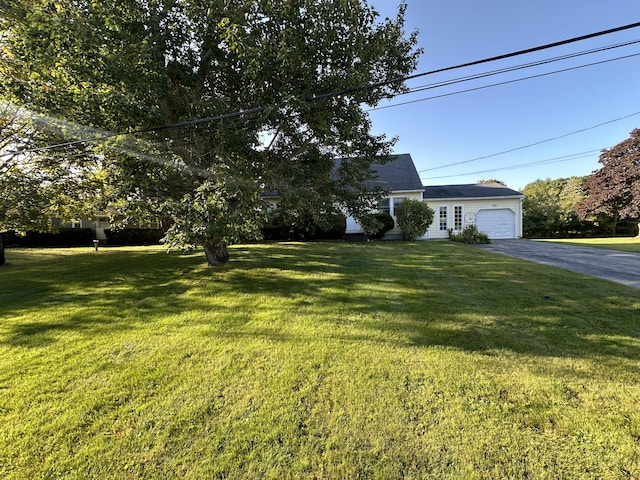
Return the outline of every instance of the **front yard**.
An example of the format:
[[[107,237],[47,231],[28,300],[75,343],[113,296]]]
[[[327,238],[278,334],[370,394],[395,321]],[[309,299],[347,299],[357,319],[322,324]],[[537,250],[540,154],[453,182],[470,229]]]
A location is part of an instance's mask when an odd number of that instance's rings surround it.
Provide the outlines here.
[[[206,268],[202,252],[167,254],[159,248],[8,250],[9,266],[0,270],[0,475],[4,478],[425,478],[631,478],[640,476],[640,292],[635,289],[446,242],[378,242],[369,244],[341,243],[275,243],[232,247],[232,262],[221,269]]]
[[[543,240],[561,243],[566,243],[584,246],[601,248],[640,253],[640,237],[609,237],[605,238],[585,238],[565,239]]]

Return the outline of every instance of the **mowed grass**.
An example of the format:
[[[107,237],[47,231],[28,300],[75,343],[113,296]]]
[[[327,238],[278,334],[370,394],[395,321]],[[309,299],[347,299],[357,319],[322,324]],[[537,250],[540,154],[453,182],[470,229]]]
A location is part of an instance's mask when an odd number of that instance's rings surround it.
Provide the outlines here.
[[[640,290],[447,242],[378,242],[374,243],[261,244],[232,247],[232,262],[220,269],[206,268],[202,252],[168,254],[159,248],[8,250],[9,267],[0,269],[0,477],[12,479],[37,478],[442,478],[629,479],[640,475]]]
[[[640,253],[640,237],[610,237],[606,238],[585,238],[563,239],[543,240],[560,243],[573,244],[583,246],[593,247]]]

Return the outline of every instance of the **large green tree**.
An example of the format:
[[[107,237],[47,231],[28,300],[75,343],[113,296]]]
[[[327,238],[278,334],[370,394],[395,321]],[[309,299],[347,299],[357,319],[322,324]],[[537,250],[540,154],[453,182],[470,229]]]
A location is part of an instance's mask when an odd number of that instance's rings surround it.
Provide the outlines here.
[[[587,195],[578,207],[578,212],[583,218],[590,215],[605,214],[613,218],[612,234],[616,234],[616,224],[618,219],[640,220],[640,129],[634,129],[628,138],[610,149],[603,150],[599,159],[602,167],[589,176],[585,184]]]
[[[365,108],[405,90],[402,81],[387,83],[413,72],[417,64],[416,33],[404,35],[405,4],[401,4],[396,18],[382,20],[364,0],[189,0],[115,0],[109,3],[92,0],[5,0],[0,8],[0,98],[29,109],[71,122],[67,139],[95,139],[90,145],[110,187],[114,203],[128,219],[151,214],[166,219],[167,241],[173,245],[203,245],[211,266],[228,261],[227,244],[258,235],[265,209],[261,196],[265,189],[278,191],[284,203],[297,203],[318,215],[340,202],[353,213],[363,210],[373,194],[362,186],[371,175],[370,164],[389,154],[394,141],[371,133],[371,123]],[[335,170],[334,158],[348,158]],[[115,137],[108,132],[128,133]]]
[[[71,146],[57,151],[40,150],[40,146],[60,141],[60,125],[52,121],[45,122],[41,116],[30,115],[21,109],[0,100],[0,267],[6,263],[2,232],[11,232],[21,234],[30,231],[52,231],[57,228],[53,218],[70,220],[82,218],[100,198],[102,182],[93,174],[97,171],[88,163],[92,156],[83,145]]]

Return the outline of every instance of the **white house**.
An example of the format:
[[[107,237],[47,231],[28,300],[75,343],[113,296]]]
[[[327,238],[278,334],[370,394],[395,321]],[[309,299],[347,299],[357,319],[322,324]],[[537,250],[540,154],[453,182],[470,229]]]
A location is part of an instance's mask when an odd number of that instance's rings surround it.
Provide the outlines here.
[[[450,231],[458,232],[470,224],[475,224],[479,231],[486,233],[491,239],[513,239],[522,237],[522,206],[523,194],[497,183],[435,186],[423,186],[410,154],[402,154],[394,157],[390,162],[372,167],[379,177],[373,185],[380,185],[390,192],[388,197],[382,198],[378,205],[379,210],[385,211],[395,218],[395,207],[405,199],[414,199],[426,202],[435,212],[434,220],[424,238],[439,239],[448,239]],[[354,219],[348,217],[346,234],[362,233],[361,227]],[[399,236],[401,230],[397,227],[387,233],[386,238],[394,238]]]
[[[448,238],[450,230],[456,232],[460,231],[469,224],[475,224],[479,231],[485,233],[492,239],[513,239],[522,237],[522,202],[525,195],[497,183],[477,184],[430,186],[424,188],[423,199],[435,213],[433,222],[428,231],[428,238]]]

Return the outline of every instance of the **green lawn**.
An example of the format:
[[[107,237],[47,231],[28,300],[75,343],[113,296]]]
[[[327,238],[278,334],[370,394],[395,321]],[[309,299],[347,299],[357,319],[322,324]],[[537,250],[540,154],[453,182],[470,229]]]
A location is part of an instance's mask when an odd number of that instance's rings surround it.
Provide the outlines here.
[[[548,241],[600,248],[610,249],[640,253],[640,237],[612,237],[608,238],[585,238],[563,239],[543,240]]]
[[[232,262],[221,269],[206,268],[202,253],[166,253],[159,248],[7,250],[10,265],[0,269],[0,477],[12,479],[57,478],[363,478],[628,479],[640,476],[640,290],[447,242],[375,243],[262,244],[232,247]]]

